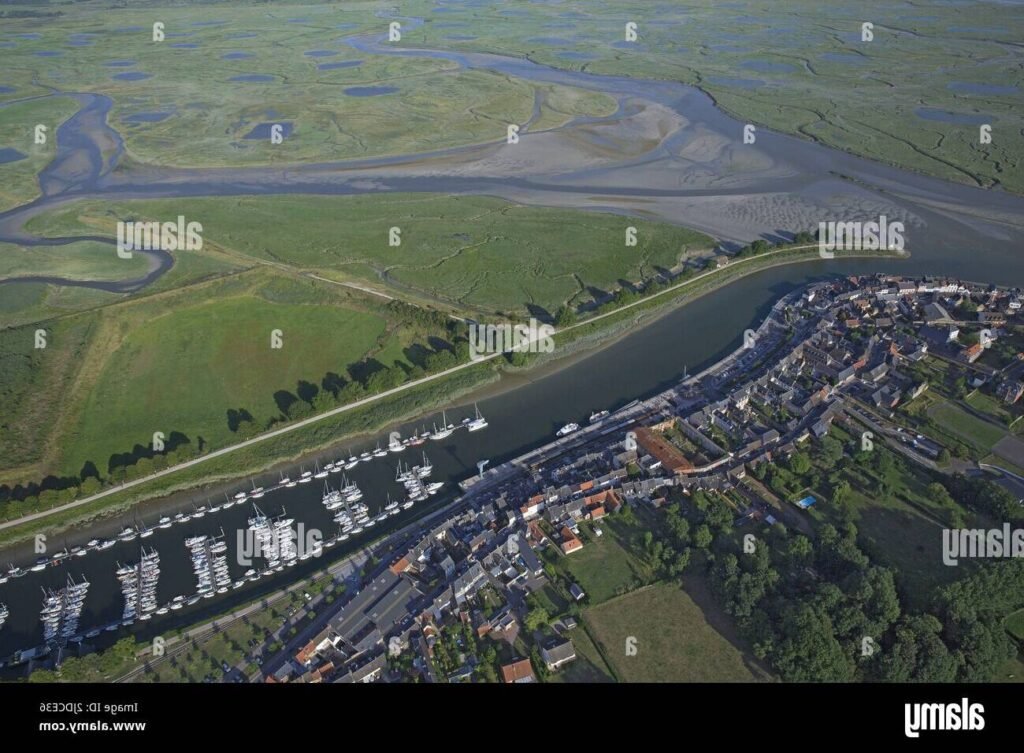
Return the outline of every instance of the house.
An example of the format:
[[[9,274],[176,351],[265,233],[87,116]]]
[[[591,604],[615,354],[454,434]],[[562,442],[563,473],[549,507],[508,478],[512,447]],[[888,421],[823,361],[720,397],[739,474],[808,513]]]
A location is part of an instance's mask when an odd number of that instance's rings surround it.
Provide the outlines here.
[[[970,364],[974,363],[984,352],[984,348],[979,342],[962,349],[958,355],[958,359]]]
[[[501,667],[503,681],[508,684],[517,683],[535,683],[536,679],[529,659],[521,659]]]
[[[466,572],[455,580],[452,590],[457,604],[461,605],[477,590],[482,586],[485,581],[485,572],[480,562],[474,562]]]
[[[540,575],[543,571],[543,566],[539,559],[530,547],[526,546],[520,548],[518,552],[520,560],[530,575],[535,576]]]
[[[572,642],[566,639],[554,639],[549,645],[542,647],[541,653],[542,657],[550,671],[554,671],[558,669],[562,666],[576,659],[576,654]]]
[[[381,677],[386,667],[386,657],[383,653],[376,657],[365,664],[337,678],[336,682],[343,683],[368,683],[373,682]]]
[[[583,543],[567,526],[563,526],[561,530],[562,541],[561,548],[564,554],[569,554],[583,548]]]
[[[954,321],[945,308],[937,303],[929,303],[924,308],[924,319],[928,324],[941,323],[950,323]]]
[[[440,569],[443,571],[446,580],[450,580],[455,577],[456,567],[454,562],[450,555],[446,555],[439,564]]]
[[[586,595],[582,588],[578,584],[574,583],[570,587],[570,593],[576,601],[582,600]]]
[[[543,494],[539,494],[532,497],[520,507],[520,512],[524,520],[529,520],[538,516],[545,506],[545,498]]]

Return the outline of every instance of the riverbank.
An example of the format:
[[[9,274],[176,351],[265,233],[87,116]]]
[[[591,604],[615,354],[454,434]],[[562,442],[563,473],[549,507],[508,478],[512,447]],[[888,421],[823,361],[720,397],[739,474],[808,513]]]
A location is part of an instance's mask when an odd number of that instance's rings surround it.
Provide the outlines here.
[[[246,478],[272,472],[305,461],[311,464],[318,455],[406,422],[412,422],[453,404],[453,399],[468,401],[511,391],[529,374],[528,382],[551,375],[649,325],[667,313],[753,273],[782,265],[821,259],[815,246],[777,249],[758,256],[737,259],[720,268],[706,271],[651,295],[556,332],[556,354],[531,356],[528,368],[508,370],[514,381],[506,388],[497,385],[508,366],[495,370],[493,361],[505,362],[502,358],[466,364],[254,438],[153,475],[81,500],[0,524],[0,546],[10,548],[40,533],[55,537],[70,528],[101,522],[112,528],[136,517],[143,502],[160,499],[157,505],[146,507],[147,514],[180,508],[193,493],[218,494]],[[907,255],[881,251],[842,254],[842,258],[867,257],[898,258]]]

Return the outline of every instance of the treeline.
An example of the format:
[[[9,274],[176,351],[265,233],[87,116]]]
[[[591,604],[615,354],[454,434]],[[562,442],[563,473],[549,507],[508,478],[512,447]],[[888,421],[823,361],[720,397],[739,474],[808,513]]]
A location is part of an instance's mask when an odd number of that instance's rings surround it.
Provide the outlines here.
[[[595,315],[604,314],[658,293],[674,285],[693,277],[695,273],[693,269],[686,267],[676,274],[662,273],[645,281],[619,287],[610,298],[592,309]],[[763,240],[758,240],[739,249],[732,258],[743,258],[759,255],[772,250],[779,250],[794,245],[803,245],[815,242],[815,235],[802,231],[795,234],[793,241],[780,241],[773,243]],[[563,327],[576,323],[579,312],[575,307],[564,305],[558,309],[553,319],[556,326]],[[713,268],[716,263],[716,259],[709,259],[708,268]]]
[[[816,235],[805,231],[802,231],[795,234],[792,241],[779,241],[774,243],[761,239],[755,241],[740,248],[735,255],[738,258],[745,258],[760,255],[770,251],[783,249],[789,246],[798,245],[807,245],[816,242]]]

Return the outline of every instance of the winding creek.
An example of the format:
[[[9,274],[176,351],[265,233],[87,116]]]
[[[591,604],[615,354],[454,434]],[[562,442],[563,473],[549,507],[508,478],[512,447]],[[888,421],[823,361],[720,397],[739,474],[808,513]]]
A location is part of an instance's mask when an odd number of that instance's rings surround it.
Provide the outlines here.
[[[35,238],[23,226],[34,215],[73,200],[268,194],[348,194],[389,191],[495,195],[522,203],[632,213],[701,229],[729,244],[817,225],[818,221],[866,218],[883,214],[906,221],[910,260],[895,262],[833,259],[772,268],[751,275],[670,312],[613,343],[563,367],[507,378],[515,386],[478,401],[491,427],[473,435],[458,430],[450,439],[407,450],[400,458],[412,461],[423,448],[434,465],[433,479],[449,482],[445,493],[425,504],[433,507],[452,497],[455,482],[475,472],[476,461],[488,458],[493,466],[551,437],[558,425],[655,393],[733,350],[779,296],[810,281],[832,275],[897,270],[904,274],[940,274],[1024,286],[1024,266],[1019,262],[1024,234],[1024,198],[937,180],[759,129],[755,145],[741,145],[743,124],[719,110],[704,92],[683,85],[557,70],[520,58],[392,48],[377,37],[358,36],[348,42],[364,53],[429,56],[539,82],[565,84],[607,93],[619,102],[618,112],[605,118],[580,119],[548,132],[525,132],[519,145],[491,143],[423,154],[281,168],[143,168],[124,175],[113,170],[123,152],[123,140],[106,121],[113,102],[102,95],[75,94],[81,110],[58,130],[58,157],[40,173],[41,198],[0,216],[0,240],[36,245],[73,243],[86,237]],[[196,591],[185,537],[225,532],[232,578],[246,570],[235,562],[236,534],[253,512],[250,502],[81,557],[0,585],[0,601],[8,604],[11,614],[0,634],[0,657],[40,643],[40,586],[58,587],[69,574],[92,582],[80,624],[83,631],[118,620],[122,605],[115,566],[138,560],[140,542],[161,552],[160,603]],[[316,558],[283,573],[132,627],[143,640],[252,599],[325,564]],[[337,530],[320,502],[322,480],[269,493],[257,503],[267,515],[281,512],[330,536]],[[401,492],[394,479],[396,454],[350,470],[373,511]],[[153,501],[120,518],[53,538],[50,549],[76,545],[96,537],[112,537],[126,522],[143,521],[151,527],[166,510],[168,501]],[[145,278],[114,283],[32,278],[41,281],[127,291],[142,289],[169,269],[174,259],[156,254]],[[598,157],[598,143],[632,144],[625,158]],[[372,448],[377,437],[339,446],[329,459]],[[23,545],[0,556],[24,566],[37,556]],[[360,542],[357,538],[326,551],[329,558],[338,559]],[[409,519],[408,512],[371,529],[375,536]],[[472,409],[464,404],[449,411],[456,423]],[[277,473],[255,480],[267,487],[277,481]],[[405,436],[425,422],[396,427]],[[100,645],[125,633],[101,633]]]

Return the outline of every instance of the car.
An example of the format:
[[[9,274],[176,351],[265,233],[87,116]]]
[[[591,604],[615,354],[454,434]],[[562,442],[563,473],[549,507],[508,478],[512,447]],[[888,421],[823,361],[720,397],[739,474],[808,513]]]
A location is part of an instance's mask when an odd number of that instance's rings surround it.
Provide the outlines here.
[[[307,592],[303,592],[303,596],[306,601],[310,601],[313,597]]]
[[[227,674],[231,669],[230,665],[225,661],[222,661],[221,664],[222,669],[225,674]]]

